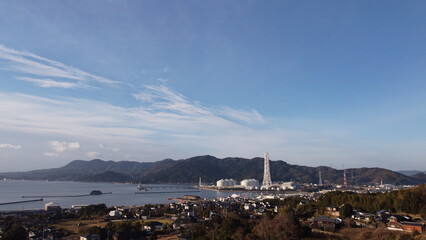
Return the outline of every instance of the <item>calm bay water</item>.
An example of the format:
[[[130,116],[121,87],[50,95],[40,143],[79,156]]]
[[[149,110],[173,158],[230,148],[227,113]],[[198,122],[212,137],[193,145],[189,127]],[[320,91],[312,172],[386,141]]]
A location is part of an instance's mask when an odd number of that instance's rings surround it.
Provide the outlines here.
[[[184,191],[184,188],[188,188],[191,186],[182,184],[176,185],[171,184],[165,185],[145,185],[148,187],[154,187],[154,189],[146,191],[147,194],[134,194],[139,191],[136,184],[100,183],[66,182],[58,181],[20,181],[8,180],[6,181],[0,181],[0,203],[27,200],[31,198],[22,198],[22,196],[54,196],[77,195],[88,194],[93,190],[99,190],[103,192],[111,192],[111,194],[107,194],[95,196],[71,197],[44,197],[43,201],[5,205],[0,205],[0,211],[9,210],[19,210],[42,209],[46,203],[51,202],[57,203],[64,208],[68,208],[72,205],[95,204],[104,203],[108,206],[124,206],[163,203],[173,202],[166,199],[180,197],[184,195],[196,195],[205,198],[214,198],[232,195],[234,192],[223,192],[204,190],[200,190],[200,192],[158,193],[160,192],[178,191]],[[177,189],[169,189],[171,186],[180,188]]]

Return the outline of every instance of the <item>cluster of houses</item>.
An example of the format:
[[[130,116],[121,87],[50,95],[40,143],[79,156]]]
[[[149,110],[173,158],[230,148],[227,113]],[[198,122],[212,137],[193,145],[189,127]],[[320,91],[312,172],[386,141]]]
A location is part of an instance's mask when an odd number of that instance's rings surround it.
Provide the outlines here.
[[[207,200],[192,196],[186,196],[176,203],[171,203],[167,206],[159,205],[153,205],[148,208],[133,210],[125,208],[117,208],[109,213],[106,219],[112,217],[124,219],[129,219],[129,213],[132,212],[132,218],[139,219],[149,219],[154,216],[163,211],[162,217],[173,219],[173,223],[170,227],[175,231],[183,233],[197,225],[215,218],[223,218],[227,211],[231,211],[250,218],[258,218],[263,215],[278,212],[278,207],[271,201],[264,201],[252,198],[242,198],[236,194],[230,197]],[[385,224],[386,228],[390,230],[422,233],[426,232],[425,223],[423,219],[414,219],[409,216],[392,214],[386,211],[382,210],[373,214],[365,211],[354,211],[350,218],[355,227],[377,228],[380,222]],[[326,231],[334,231],[344,225],[340,215],[340,207],[331,206],[325,208],[324,214],[313,217],[309,220],[311,228]],[[149,225],[143,226],[143,230],[150,232],[162,232],[166,226],[159,222],[152,221]],[[167,208],[165,213],[162,208]]]
[[[265,199],[247,198],[243,198],[235,194],[229,197],[214,199],[202,199],[197,196],[188,195],[178,199],[178,202],[167,204],[148,205],[133,207],[118,207],[110,208],[103,220],[109,222],[133,220],[144,220],[140,230],[147,236],[154,234],[162,234],[172,232],[179,235],[179,239],[186,239],[185,234],[196,226],[203,223],[217,219],[223,219],[228,212],[234,212],[249,218],[256,219],[264,215],[277,213],[279,206],[275,205],[275,201],[265,201]],[[23,222],[28,234],[28,239],[32,240],[61,239],[61,232],[54,228],[50,227],[52,223],[51,218],[52,214],[68,212],[71,213],[78,211],[78,206],[64,210],[57,204],[52,202],[45,205],[45,209],[34,212],[19,212],[4,214],[0,214],[0,235],[1,237],[2,224],[1,220],[8,216],[13,216],[19,218]],[[380,222],[384,224],[388,230],[425,233],[426,231],[424,220],[404,215],[396,215],[384,210],[379,211],[373,214],[368,212],[355,210],[351,216],[351,222],[354,227],[361,227],[376,228]],[[341,215],[341,207],[330,206],[322,210],[321,214],[308,219],[311,228],[324,231],[334,231],[344,225]],[[101,235],[94,233],[90,233],[79,236],[79,240],[99,240]],[[111,234],[111,239],[118,240],[129,239],[125,232]],[[168,219],[169,224],[165,224],[157,220],[157,218]],[[303,200],[300,204],[305,204]],[[310,197],[305,199],[309,201]]]
[[[406,215],[401,215],[393,214],[388,211],[384,210],[380,210],[374,214],[372,213],[361,211],[354,211],[351,217],[352,221],[356,227],[363,227],[376,228],[379,222],[386,224],[386,228],[389,230],[402,231],[413,233],[415,232],[422,233],[426,232],[426,227],[425,220],[421,219],[414,219],[413,217]],[[331,206],[325,208],[325,214],[313,218],[311,222],[311,228],[316,229],[327,231],[333,231],[342,226],[343,222],[340,216],[340,207]]]
[[[402,231],[411,232],[411,233],[416,232],[423,233],[426,231],[425,222],[417,219],[417,220],[413,219],[411,216],[390,214],[389,212],[382,210],[380,213],[382,219],[386,219],[387,228],[390,230]]]
[[[0,239],[1,239],[5,229],[7,228],[7,224],[6,219],[11,218],[19,219],[19,221],[23,223],[22,226],[28,234],[27,240],[51,240],[60,239],[63,237],[63,233],[58,229],[51,226],[53,222],[51,216],[56,213],[61,212],[60,206],[55,203],[51,202],[46,204],[44,210],[38,210],[16,211],[8,211],[0,213]]]
[[[205,222],[210,221],[216,218],[222,219],[227,212],[235,212],[246,215],[251,218],[259,218],[260,215],[264,215],[268,213],[277,212],[278,208],[270,202],[252,199],[244,199],[237,195],[225,198],[213,199],[202,199],[196,196],[188,195],[178,199],[180,201],[166,205],[161,204],[144,206],[131,208],[127,207],[116,207],[107,214],[104,219],[106,221],[117,221],[135,219],[147,220],[141,230],[146,232],[149,235],[155,233],[161,234],[168,230],[180,234],[178,239],[187,239],[185,236],[188,230],[192,229],[196,226]],[[88,234],[80,236],[80,240],[98,240],[98,234]],[[168,227],[163,223],[153,220],[159,216],[173,221]],[[117,237],[113,239],[127,239]]]

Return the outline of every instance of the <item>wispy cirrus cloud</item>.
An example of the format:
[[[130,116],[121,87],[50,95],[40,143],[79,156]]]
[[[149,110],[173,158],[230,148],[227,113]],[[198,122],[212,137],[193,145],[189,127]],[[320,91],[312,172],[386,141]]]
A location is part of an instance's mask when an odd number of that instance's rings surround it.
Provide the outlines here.
[[[51,88],[55,87],[62,88],[86,88],[90,87],[86,85],[81,83],[71,82],[57,81],[50,79],[42,79],[27,77],[17,77],[16,79],[24,81],[33,83],[38,86],[40,87],[47,88]]]
[[[232,110],[228,109],[225,113],[219,115],[217,109],[201,105],[164,86],[147,86],[145,90],[150,94],[149,100],[140,102],[140,106],[134,107],[122,107],[103,102],[76,98],[45,98],[25,94],[9,93],[0,93],[0,110],[5,117],[0,118],[0,129],[47,135],[66,136],[88,142],[98,142],[107,143],[100,145],[96,144],[99,148],[109,151],[113,154],[128,153],[131,147],[133,155],[141,154],[150,156],[166,154],[170,152],[183,151],[190,151],[191,155],[222,152],[231,153],[235,150],[235,142],[243,142],[258,145],[261,136],[272,141],[271,133],[277,134],[277,131],[271,132],[262,131],[251,127],[251,122],[259,123],[259,118],[256,113],[243,111],[249,120],[242,121],[233,116],[240,111],[231,114]],[[45,156],[58,157],[62,149],[72,148],[68,142],[55,141],[50,143],[52,151],[46,151]],[[256,148],[250,147],[252,152],[246,150],[247,156],[252,156]],[[274,141],[278,144],[286,139],[281,135],[280,141]],[[191,148],[198,149],[194,152]]]
[[[45,157],[75,156],[79,153],[96,159],[108,150],[108,156],[121,156],[125,158],[132,156],[145,156],[141,160],[147,160],[147,156],[155,156],[151,160],[158,160],[161,156],[168,157],[182,156],[186,157],[201,154],[213,154],[219,156],[238,156],[253,157],[268,149],[278,149],[275,153],[287,151],[281,147],[287,144],[290,137],[295,140],[293,135],[281,128],[269,127],[266,119],[255,109],[237,109],[225,106],[209,106],[189,98],[165,85],[168,80],[158,79],[158,84],[138,87],[95,75],[50,59],[45,58],[26,51],[19,51],[0,45],[0,65],[4,70],[21,74],[15,79],[32,83],[39,87],[71,89],[84,88],[89,89],[96,88],[100,85],[125,86],[120,89],[124,95],[132,95],[134,100],[127,103],[125,107],[106,102],[74,97],[41,97],[30,94],[0,92],[0,131],[12,131],[51,138],[52,136],[78,140],[78,142],[53,141],[49,143],[50,150],[43,153]],[[90,143],[92,148],[98,146],[100,151],[75,151],[81,147],[79,142]],[[167,67],[156,73],[165,73],[171,70]],[[96,144],[100,142],[107,144]]]
[[[112,85],[123,84],[120,82],[103,77],[98,76],[79,69],[75,67],[69,66],[60,62],[45,58],[27,51],[20,51],[12,49],[0,44],[0,59],[2,62],[2,69],[22,74],[59,79],[65,79],[69,81],[82,82],[86,85],[95,84],[105,84]],[[50,83],[49,85],[44,78],[44,83],[39,86],[54,86],[58,87],[65,86],[71,86],[63,83],[61,84],[54,84],[51,82],[56,80],[49,79]],[[21,76],[19,80],[23,80]],[[31,81],[29,77],[27,80]],[[42,83],[39,80],[38,83]]]
[[[293,163],[312,164],[312,159],[325,163],[345,158],[350,151],[353,158],[361,158],[367,154],[359,154],[359,146],[349,146],[340,140],[345,133],[329,131],[320,123],[308,122],[312,129],[301,130],[270,125],[257,111],[247,111],[229,108],[208,107],[187,98],[164,86],[148,86],[140,92],[149,96],[140,100],[140,107],[123,107],[104,102],[75,98],[44,98],[26,94],[8,93],[0,93],[0,131],[11,131],[29,135],[56,136],[79,140],[70,142],[58,141],[51,141],[49,145],[51,149],[43,154],[47,157],[58,157],[63,155],[81,157],[78,153],[98,152],[103,153],[108,149],[108,157],[113,156],[118,160],[132,156],[132,160],[156,160],[166,157],[188,157],[196,155],[211,154],[220,157],[234,156],[249,157],[258,156],[265,151],[271,151],[271,158],[287,160]],[[79,151],[82,142],[91,143],[92,150],[99,146],[100,151]]]
[[[261,124],[266,123],[265,119],[263,117],[258,111],[253,109],[249,111],[237,109],[234,109],[229,107],[223,106],[225,107],[220,107],[215,109],[214,112],[220,116],[224,117],[224,118],[236,121],[239,121],[250,124]]]
[[[20,145],[15,145],[7,143],[1,143],[0,146],[0,148],[4,148],[13,149],[17,150],[22,148],[22,146]]]
[[[163,123],[171,121],[178,121],[181,125],[185,125],[185,121],[194,122],[209,124],[227,124],[238,121],[242,123],[249,124],[263,123],[264,121],[261,115],[255,110],[248,110],[234,109],[227,107],[208,107],[187,98],[181,94],[176,92],[162,84],[158,85],[146,85],[139,91],[132,95],[137,99],[142,101],[142,106],[137,108],[121,109],[125,114],[127,118],[142,117],[147,120],[146,126],[155,127],[161,129],[167,128]],[[33,75],[36,77],[20,76],[15,78],[22,81],[30,82],[40,87],[47,88],[62,88],[66,89],[81,88],[90,88],[92,83],[110,84],[111,85],[122,83],[95,75],[53,60],[48,59],[26,51],[19,51],[0,44],[0,60],[4,61],[3,69],[20,73]],[[163,72],[169,72],[171,67],[164,67]],[[41,104],[38,108],[44,108]]]
[[[59,98],[55,99],[38,97],[24,94],[0,93],[0,109],[5,116],[0,119],[0,128],[39,133],[62,134],[85,136],[118,137],[135,138],[148,140],[158,134],[165,135],[180,133],[199,135],[214,135],[226,130],[242,128],[250,128],[239,121],[234,121],[230,110],[225,114],[230,117],[225,118],[216,113],[217,110],[202,106],[163,86],[149,86],[148,90],[157,97],[151,101],[141,103],[140,107],[130,107],[126,108],[103,102],[73,98]],[[257,121],[259,118],[256,113],[245,112],[247,118],[253,117],[252,121]]]
[[[180,119],[182,118],[215,121],[228,122],[236,122],[236,121],[248,124],[261,124],[266,122],[261,115],[255,110],[248,111],[239,109],[235,109],[228,107],[207,107],[198,102],[189,99],[181,94],[174,91],[164,85],[146,85],[144,90],[132,95],[137,99],[149,104],[146,110],[152,112],[163,114],[169,116],[174,116]]]
[[[207,108],[204,107],[191,101],[184,96],[170,89],[164,85],[145,85],[145,89],[139,93],[132,95],[137,99],[149,103],[148,110],[161,112],[160,111],[179,114],[190,115],[194,116],[197,115],[209,115],[210,113]]]

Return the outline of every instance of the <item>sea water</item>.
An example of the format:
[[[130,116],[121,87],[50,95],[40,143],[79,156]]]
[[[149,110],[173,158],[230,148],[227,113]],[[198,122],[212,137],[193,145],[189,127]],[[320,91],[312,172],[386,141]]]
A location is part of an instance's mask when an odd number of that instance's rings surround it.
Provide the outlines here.
[[[170,198],[178,198],[187,195],[196,195],[202,198],[210,198],[227,197],[235,192],[225,192],[205,190],[202,189],[198,192],[190,192],[198,189],[190,189],[191,185],[179,184],[149,184],[143,186],[148,187],[147,191],[137,189],[137,184],[107,183],[93,183],[77,182],[55,181],[36,181],[14,180],[7,180],[5,181],[0,181],[0,203],[13,202],[26,200],[30,200],[33,198],[21,198],[24,196],[45,196],[42,201],[0,205],[0,211],[13,210],[22,210],[43,209],[45,204],[49,202],[54,202],[58,204],[63,208],[69,208],[73,205],[85,205],[105,203],[108,206],[126,206],[150,204],[167,203],[174,202],[166,199]],[[105,193],[111,192],[111,194],[94,195],[77,197],[62,197],[64,196],[81,195],[88,194],[95,189]],[[144,194],[135,194],[137,192]],[[248,193],[241,193],[247,195]]]

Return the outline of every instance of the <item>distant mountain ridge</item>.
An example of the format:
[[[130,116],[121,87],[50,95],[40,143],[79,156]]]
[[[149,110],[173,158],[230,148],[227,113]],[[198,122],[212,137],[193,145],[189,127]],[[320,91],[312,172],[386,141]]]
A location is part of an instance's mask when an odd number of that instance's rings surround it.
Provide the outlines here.
[[[149,168],[154,163],[150,162],[143,162],[121,161],[117,162],[113,161],[105,161],[98,159],[88,161],[80,160],[75,160],[62,167],[49,169],[35,170],[24,172],[20,172],[0,173],[0,177],[31,180],[38,180],[81,181],[86,181],[90,179],[90,177],[108,172],[113,173],[121,173],[127,175],[125,179],[133,179],[129,176],[133,174],[138,174]],[[123,179],[117,182],[127,181]]]
[[[204,182],[213,183],[222,178],[232,178],[239,181],[249,178],[254,178],[262,182],[263,174],[263,158],[254,158],[250,159],[231,157],[221,159],[208,155],[179,160],[168,159],[156,162],[110,161],[105,161],[98,159],[88,161],[80,160],[75,160],[64,166],[59,168],[47,169],[24,172],[0,173],[1,178],[5,178],[36,180],[58,180],[104,182],[132,182],[155,183],[197,183],[200,176]],[[343,171],[324,166],[316,167],[309,167],[289,164],[285,161],[278,160],[270,162],[272,181],[296,181],[302,183],[318,183],[320,169],[324,183],[343,184]],[[393,184],[415,184],[426,183],[426,174],[420,173],[409,176],[382,168],[355,168],[347,170],[348,184],[373,184],[382,182]]]
[[[417,174],[422,173],[426,174],[426,171],[412,170],[400,170],[402,171],[397,171],[400,173],[408,176],[412,176]]]

